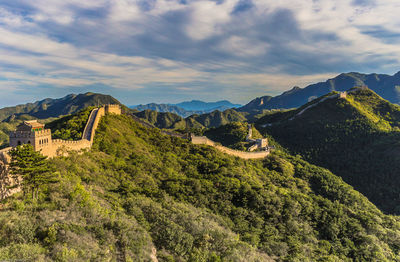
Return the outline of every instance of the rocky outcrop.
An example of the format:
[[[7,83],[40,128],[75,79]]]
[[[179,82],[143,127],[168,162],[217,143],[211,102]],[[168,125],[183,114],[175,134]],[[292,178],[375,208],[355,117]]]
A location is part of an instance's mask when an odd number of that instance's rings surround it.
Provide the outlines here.
[[[12,176],[9,172],[9,166],[11,159],[7,152],[12,149],[10,148],[5,148],[7,149],[0,150],[0,200],[1,200],[11,195],[20,191],[21,191],[20,187],[18,187],[19,182],[17,177]]]

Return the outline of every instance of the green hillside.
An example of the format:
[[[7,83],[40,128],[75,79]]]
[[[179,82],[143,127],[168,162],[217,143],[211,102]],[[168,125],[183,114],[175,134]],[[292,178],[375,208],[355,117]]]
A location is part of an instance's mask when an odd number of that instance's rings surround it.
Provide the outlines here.
[[[302,261],[394,261],[400,259],[400,222],[398,217],[384,215],[362,195],[327,170],[310,164],[300,158],[277,152],[264,160],[247,161],[220,153],[211,147],[193,145],[179,138],[162,135],[158,129],[146,129],[127,116],[110,116],[103,117],[96,134],[94,146],[90,152],[50,160],[59,179],[58,183],[49,185],[40,193],[38,202],[32,202],[28,195],[17,194],[1,203],[0,222],[0,260],[29,259],[36,261],[149,261],[156,256],[159,261]]]
[[[348,183],[364,194],[374,203],[383,210],[390,213],[400,214],[400,182],[399,178],[400,170],[400,107],[384,100],[369,89],[357,89],[358,91],[348,94],[346,99],[333,98],[320,102],[323,98],[317,99],[298,109],[276,114],[266,115],[257,122],[258,127],[265,127],[264,131],[276,139],[283,147],[287,148],[294,154],[301,154],[307,160],[313,163],[327,168],[344,179]],[[316,105],[307,109],[312,104]],[[306,108],[302,114],[299,113]]]
[[[246,117],[241,113],[233,109],[229,109],[222,112],[220,111],[214,111],[210,113],[206,114],[198,115],[193,115],[186,119],[192,119],[199,123],[203,126],[208,128],[212,127],[216,127],[227,124],[233,122],[241,122],[246,121]]]
[[[134,115],[161,129],[175,129],[179,128],[183,129],[187,127],[183,118],[173,113],[167,112],[160,112],[149,110],[145,110],[143,111],[137,112],[133,112],[133,116]]]
[[[231,123],[214,128],[210,128],[204,132],[204,135],[213,141],[218,142],[227,147],[240,150],[246,151],[247,149],[252,143],[246,142],[246,137],[248,134],[248,124],[245,122],[233,122]],[[252,133],[252,139],[262,138],[261,134],[260,134],[256,128],[252,127],[253,132]]]
[[[87,122],[89,118],[91,111],[96,107],[88,107],[74,114],[65,116],[58,119],[50,122],[45,125],[45,128],[51,129],[52,133],[52,139],[75,140],[79,140],[81,139]]]
[[[146,110],[139,112],[133,112],[134,115],[161,129],[175,129],[182,130],[201,129],[213,127],[217,127],[223,125],[233,122],[241,122],[246,121],[246,117],[242,113],[238,112],[233,109],[229,109],[222,112],[217,110],[210,113],[199,115],[195,114],[186,118],[183,118],[175,114],[167,112],[165,113],[148,110]]]

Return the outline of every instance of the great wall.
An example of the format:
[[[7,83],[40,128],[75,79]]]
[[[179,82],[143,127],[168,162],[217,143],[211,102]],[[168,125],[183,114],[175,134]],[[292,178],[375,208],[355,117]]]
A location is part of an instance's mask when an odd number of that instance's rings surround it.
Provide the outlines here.
[[[44,156],[53,157],[62,155],[69,151],[75,151],[85,149],[89,149],[92,145],[95,132],[102,116],[109,113],[117,114],[121,114],[121,107],[118,105],[105,105],[105,106],[98,108],[92,110],[83,132],[81,139],[76,141],[72,141],[57,139],[52,139],[50,129],[44,129],[44,125],[37,122],[36,120],[32,121],[26,121],[18,127],[16,131],[10,132],[10,142],[9,140],[10,147],[2,150],[1,153],[5,153],[17,146],[23,144],[31,144],[36,151],[40,151]]]
[[[20,191],[20,187],[15,187],[18,181],[9,175],[8,169],[8,165],[11,159],[8,153],[13,148],[19,145],[26,144],[31,144],[36,151],[40,151],[44,156],[53,157],[67,154],[70,151],[77,151],[91,148],[96,130],[101,118],[105,115],[111,113],[119,115],[121,114],[121,107],[118,105],[105,105],[105,106],[92,110],[92,111],[86,124],[81,139],[77,141],[71,141],[51,138],[51,130],[47,129],[44,129],[44,126],[36,121],[26,121],[20,128],[20,130],[10,132],[10,147],[0,150],[0,200]],[[34,126],[39,130],[33,130]]]
[[[77,151],[91,148],[96,130],[101,119],[105,115],[110,113],[120,115],[121,113],[121,107],[118,105],[106,105],[102,107],[93,109],[89,116],[88,120],[85,126],[81,139],[76,141],[71,141],[51,138],[51,130],[43,128],[45,126],[35,121],[25,121],[23,126],[18,130],[10,132],[10,147],[0,150],[0,200],[20,191],[20,188],[14,186],[19,182],[9,175],[8,170],[8,165],[11,159],[8,153],[13,148],[19,145],[26,144],[31,144],[36,151],[40,151],[44,156],[53,157],[65,155],[70,151]],[[162,130],[161,132],[166,135],[179,137],[185,139],[190,139],[192,143],[197,145],[201,144],[211,146],[224,153],[244,159],[261,159],[267,157],[270,153],[268,146],[265,151],[253,152],[247,152],[231,149],[221,145],[211,140],[204,136],[191,136],[176,134],[172,132]],[[140,119],[131,115],[134,119],[147,128],[155,128],[155,127]],[[36,124],[37,130],[32,129]],[[251,139],[251,134],[249,134],[248,139]]]

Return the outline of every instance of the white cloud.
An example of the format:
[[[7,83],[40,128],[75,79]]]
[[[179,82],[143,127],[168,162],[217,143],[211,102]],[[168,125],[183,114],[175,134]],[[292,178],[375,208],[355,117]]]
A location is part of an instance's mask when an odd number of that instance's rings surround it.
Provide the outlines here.
[[[264,55],[267,52],[269,45],[268,43],[247,39],[239,36],[232,36],[222,42],[219,46],[219,49],[226,51],[234,55],[242,57],[248,57]]]
[[[132,21],[137,20],[141,18],[141,12],[138,6],[137,5],[136,1],[132,0],[114,0],[116,1],[112,1],[112,6],[110,14],[110,19],[115,22]]]
[[[400,32],[400,2],[396,0],[377,0],[370,4],[355,6],[349,0],[312,0],[292,1],[252,0],[254,7],[240,14],[232,14],[240,0],[213,1],[209,0],[189,0],[185,2],[176,0],[157,0],[145,7],[146,1],[130,0],[70,0],[64,1],[42,0],[21,0],[19,8],[6,3],[0,5],[0,91],[10,86],[23,89],[46,84],[58,87],[103,84],[114,88],[135,89],[158,85],[175,85],[185,92],[192,88],[199,92],[206,92],[197,89],[199,85],[219,87],[213,90],[222,96],[235,91],[238,96],[259,95],[263,92],[279,93],[294,85],[301,86],[328,78],[352,66],[352,71],[363,70],[392,73],[400,64]],[[377,34],[366,32],[376,30]],[[387,39],[385,34],[393,34]]]
[[[186,26],[187,33],[190,37],[196,40],[201,40],[209,37],[213,35],[221,32],[222,26],[228,22],[231,18],[230,14],[238,1],[236,0],[227,0],[222,3],[219,3],[215,1],[197,1],[193,2],[190,6],[191,22]]]

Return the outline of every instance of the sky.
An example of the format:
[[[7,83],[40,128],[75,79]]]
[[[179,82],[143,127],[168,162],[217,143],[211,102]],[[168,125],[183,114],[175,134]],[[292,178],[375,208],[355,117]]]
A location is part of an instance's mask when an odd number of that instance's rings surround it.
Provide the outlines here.
[[[400,1],[392,0],[192,0],[0,0],[0,107],[39,100],[47,97],[56,98],[72,93],[98,92],[112,95],[127,105],[152,103],[174,103],[186,100],[199,99],[206,101],[227,100],[243,104],[258,96],[279,94],[295,86],[301,87],[331,78],[342,72],[380,73],[393,74],[400,70]]]

